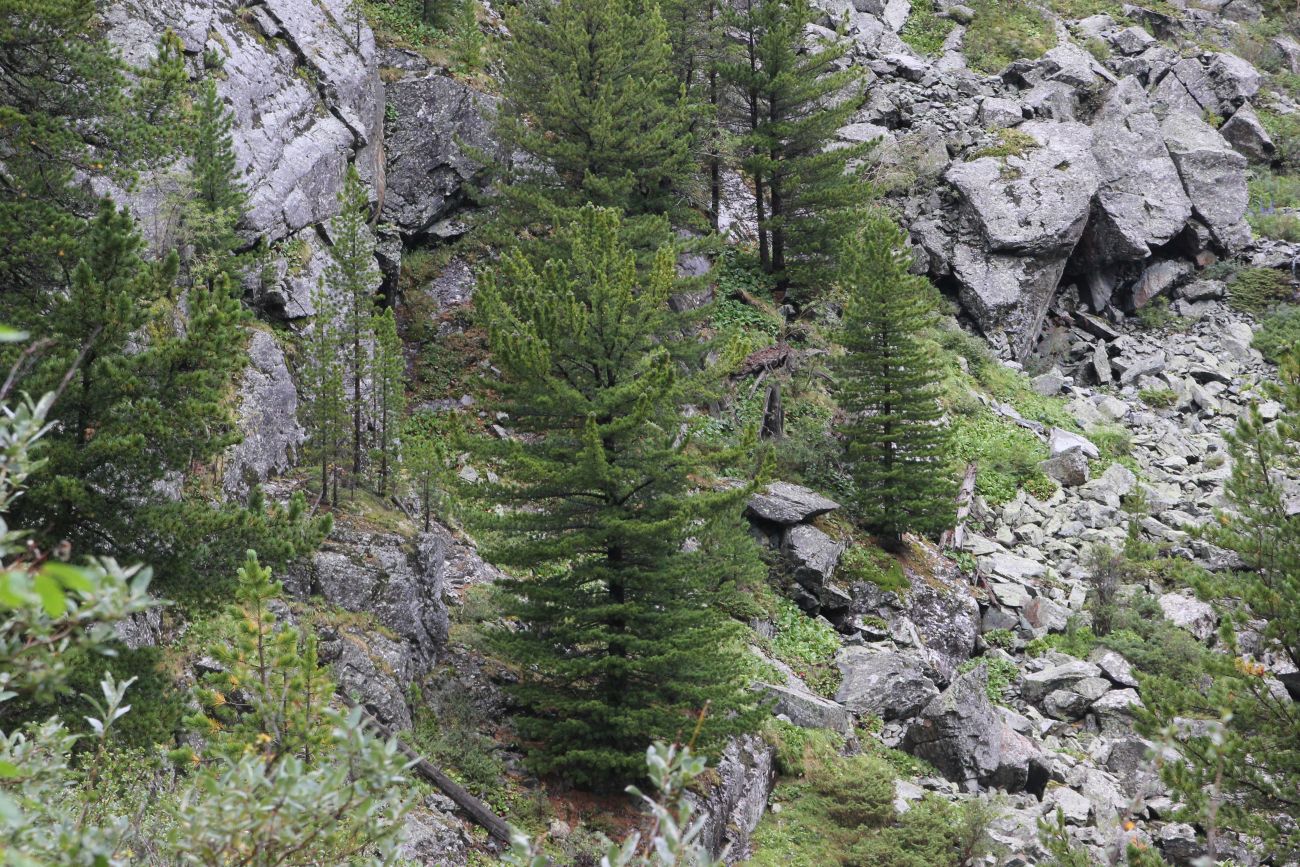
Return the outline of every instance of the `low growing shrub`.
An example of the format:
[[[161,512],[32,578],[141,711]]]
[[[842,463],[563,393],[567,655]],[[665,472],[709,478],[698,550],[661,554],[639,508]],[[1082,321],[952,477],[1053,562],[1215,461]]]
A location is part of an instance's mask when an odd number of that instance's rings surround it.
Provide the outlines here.
[[[980,72],[988,74],[996,73],[1016,59],[1037,59],[1056,44],[1053,26],[1046,14],[1037,6],[1023,0],[977,0],[972,5],[976,15],[964,35],[963,47],[971,67]]]
[[[1228,287],[1228,296],[1230,304],[1237,309],[1248,312],[1260,312],[1292,296],[1291,284],[1281,273],[1273,269],[1253,267],[1239,270]]]

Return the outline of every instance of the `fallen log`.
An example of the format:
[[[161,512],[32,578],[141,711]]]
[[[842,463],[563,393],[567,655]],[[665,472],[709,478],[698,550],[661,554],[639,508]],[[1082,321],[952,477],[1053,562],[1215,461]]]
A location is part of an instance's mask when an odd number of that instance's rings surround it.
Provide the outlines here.
[[[390,729],[362,708],[363,723],[381,738],[395,740],[399,750],[412,762],[412,768],[422,777],[435,786],[446,795],[474,822],[484,828],[495,838],[508,846],[511,839],[511,829],[508,823],[493,812],[489,806],[463,788],[394,734]],[[340,692],[340,699],[350,708],[357,708],[361,706]]]

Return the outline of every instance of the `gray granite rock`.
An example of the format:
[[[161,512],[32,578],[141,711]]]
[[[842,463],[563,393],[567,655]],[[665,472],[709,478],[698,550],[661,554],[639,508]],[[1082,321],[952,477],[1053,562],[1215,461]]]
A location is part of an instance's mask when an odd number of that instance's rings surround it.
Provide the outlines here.
[[[836,695],[837,701],[857,714],[877,716],[884,720],[912,718],[938,694],[938,688],[926,674],[921,663],[913,657],[895,652],[880,652],[853,646],[842,649],[835,661],[843,676]]]
[[[766,490],[751,497],[748,502],[746,512],[749,516],[773,523],[785,525],[799,524],[839,508],[839,504],[804,487],[784,482],[774,482]]]

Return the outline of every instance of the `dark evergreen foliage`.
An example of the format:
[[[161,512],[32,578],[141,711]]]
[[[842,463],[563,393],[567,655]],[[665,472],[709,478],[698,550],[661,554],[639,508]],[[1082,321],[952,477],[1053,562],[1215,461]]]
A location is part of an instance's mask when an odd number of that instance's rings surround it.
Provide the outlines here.
[[[906,531],[935,534],[953,523],[955,488],[945,458],[946,432],[938,399],[939,368],[920,334],[935,316],[936,294],[926,279],[910,274],[905,235],[887,216],[871,213],[840,243],[838,284],[847,295],[842,341],[846,351],[838,380],[838,400],[848,417],[841,430],[848,442],[848,455],[857,490],[857,508],[862,522],[888,546],[899,546]]]
[[[522,670],[512,693],[524,711],[517,721],[536,771],[561,773],[581,785],[610,786],[640,774],[646,741],[688,736],[707,707],[700,743],[715,750],[725,736],[754,725],[754,700],[747,691],[738,625],[722,613],[738,574],[759,566],[751,543],[743,563],[715,558],[713,549],[688,544],[698,522],[734,521],[737,536],[742,490],[700,491],[692,477],[700,466],[681,439],[684,418],[679,407],[692,396],[692,385],[667,350],[680,324],[666,302],[676,285],[671,249],[661,249],[650,272],[640,274],[615,212],[588,207],[566,232],[572,259],[535,268],[516,251],[486,278],[475,299],[503,378],[488,384],[496,391],[495,410],[506,412],[519,437],[490,449],[502,481],[472,487],[480,504],[505,507],[499,518],[489,507],[476,520],[489,534],[488,557],[519,570],[520,579],[506,582],[506,614],[519,626],[494,634],[494,646]]]

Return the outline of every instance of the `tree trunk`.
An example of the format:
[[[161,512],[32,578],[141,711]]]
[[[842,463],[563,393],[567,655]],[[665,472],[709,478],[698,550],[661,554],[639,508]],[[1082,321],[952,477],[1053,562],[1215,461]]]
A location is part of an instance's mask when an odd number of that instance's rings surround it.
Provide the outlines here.
[[[760,439],[778,441],[784,438],[784,412],[782,404],[780,384],[774,383],[767,390],[764,407],[762,427],[760,433]]]

